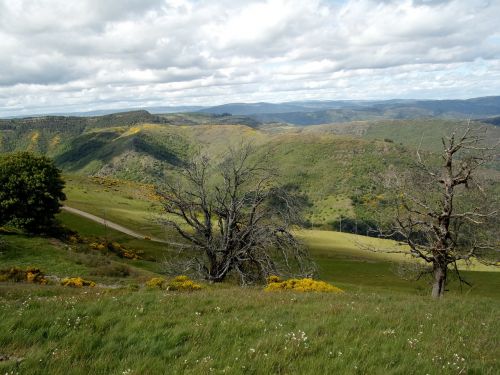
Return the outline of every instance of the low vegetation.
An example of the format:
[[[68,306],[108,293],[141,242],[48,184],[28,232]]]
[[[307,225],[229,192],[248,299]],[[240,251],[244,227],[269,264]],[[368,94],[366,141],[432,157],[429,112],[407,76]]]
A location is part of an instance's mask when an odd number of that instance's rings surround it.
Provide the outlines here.
[[[321,292],[340,293],[344,292],[341,289],[334,286],[323,281],[314,280],[310,278],[281,280],[278,276],[270,276],[267,281],[267,285],[264,290],[269,292],[284,291],[307,292]]]
[[[83,279],[84,278],[78,277],[73,277],[69,278],[65,278],[61,280],[61,284],[62,286],[71,287],[81,288],[82,287],[95,287],[96,283],[92,281]]]
[[[0,284],[0,332],[10,332],[0,335],[0,354],[10,359],[0,362],[1,373],[67,374],[69,367],[74,375],[94,373],[140,374],[165,372],[198,374],[217,373],[248,374],[279,373],[322,374],[330,373],[351,374],[496,374],[500,369],[498,361],[499,301],[495,299],[471,295],[463,296],[449,295],[438,304],[425,296],[374,289],[359,290],[352,287],[344,293],[265,293],[261,288],[209,287],[195,293],[142,289],[65,288],[56,286],[19,287],[15,284]]]
[[[28,267],[24,269],[17,267],[11,267],[11,268],[0,270],[0,281],[21,282],[25,282],[41,284],[46,284],[47,280],[44,273],[39,268],[35,267]]]
[[[169,281],[162,277],[156,277],[152,278],[146,282],[146,287],[154,289],[163,289],[171,291],[196,291],[202,289],[202,285],[194,282],[188,277],[184,275],[180,275],[175,277]]]

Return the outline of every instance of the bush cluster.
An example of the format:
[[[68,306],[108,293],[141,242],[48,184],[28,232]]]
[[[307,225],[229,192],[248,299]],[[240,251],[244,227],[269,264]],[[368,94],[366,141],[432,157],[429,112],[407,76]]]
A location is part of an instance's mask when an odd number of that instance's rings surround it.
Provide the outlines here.
[[[0,270],[0,281],[26,282],[41,284],[46,284],[47,280],[44,273],[38,268],[34,267],[29,267],[25,269],[22,269],[18,267],[12,267],[8,269]]]
[[[146,282],[146,286],[150,288],[155,288],[164,289],[164,288],[166,284],[166,279],[165,279],[161,277],[156,277],[152,278]]]
[[[89,244],[89,247],[94,250],[98,250],[100,251],[107,250],[117,255],[122,258],[133,259],[141,259],[140,253],[136,251],[129,249],[125,248],[124,246],[117,242],[96,241],[98,242],[93,242]]]
[[[341,289],[323,281],[314,280],[310,278],[281,280],[278,276],[272,276],[267,279],[268,283],[264,290],[267,291],[277,291],[290,290],[300,292],[323,292],[340,293],[344,293]]]
[[[80,277],[73,277],[71,278],[65,278],[61,280],[61,285],[65,286],[74,287],[85,287],[83,286],[95,287],[96,283],[92,281],[86,280]]]
[[[146,282],[146,286],[150,288],[156,288],[169,290],[174,291],[196,291],[201,289],[202,287],[201,285],[194,282],[186,276],[182,275],[176,277],[168,283],[166,279],[161,277],[157,277],[153,278]]]
[[[176,277],[168,284],[167,288],[168,290],[179,291],[194,291],[199,290],[202,288],[200,284],[195,283],[186,276],[181,275]]]

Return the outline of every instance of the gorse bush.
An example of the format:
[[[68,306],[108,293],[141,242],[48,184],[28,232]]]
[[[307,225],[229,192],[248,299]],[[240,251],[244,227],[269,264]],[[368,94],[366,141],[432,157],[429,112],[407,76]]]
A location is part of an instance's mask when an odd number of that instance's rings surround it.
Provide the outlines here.
[[[141,258],[141,252],[126,248],[121,244],[117,242],[98,241],[96,242],[89,243],[89,247],[94,250],[103,251],[107,250],[113,253],[122,258],[132,259],[136,260]]]
[[[146,282],[146,286],[149,288],[156,288],[163,289],[166,283],[166,281],[164,278],[160,277],[154,277]]]
[[[146,282],[146,286],[150,288],[155,288],[164,289],[172,291],[194,291],[201,290],[202,286],[190,280],[187,276],[181,275],[174,278],[174,279],[167,283],[166,279],[161,277],[157,277],[153,278]]]
[[[174,278],[167,286],[168,290],[179,291],[194,291],[201,290],[201,287],[202,288],[200,284],[195,283],[186,276],[182,275]]]
[[[310,278],[296,279],[291,279],[282,281],[278,276],[272,276],[267,279],[268,283],[264,290],[267,291],[279,291],[290,290],[300,292],[321,292],[340,293],[344,293],[341,289],[330,284],[325,282],[321,281],[314,280]]]
[[[97,284],[96,283],[92,281],[86,280],[80,277],[75,277],[71,278],[65,278],[61,281],[61,285],[65,286],[74,287],[79,287],[77,288],[89,286],[87,287],[93,287]]]
[[[34,267],[30,267],[23,269],[16,267],[12,267],[8,269],[0,270],[0,281],[25,282],[35,283],[40,284],[46,284],[47,280],[44,273],[38,268]]]

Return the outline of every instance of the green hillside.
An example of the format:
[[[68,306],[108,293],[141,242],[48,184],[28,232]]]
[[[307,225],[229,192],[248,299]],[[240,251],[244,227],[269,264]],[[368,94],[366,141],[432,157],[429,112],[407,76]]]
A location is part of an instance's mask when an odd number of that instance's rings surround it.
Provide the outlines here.
[[[469,123],[465,120],[423,119],[413,120],[390,120],[368,121],[348,122],[337,124],[326,124],[313,126],[294,128],[288,128],[288,131],[298,131],[304,133],[333,134],[346,135],[368,139],[384,140],[402,144],[412,149],[420,147],[424,150],[433,151],[438,151],[442,148],[441,137],[450,135],[455,130],[460,136],[465,130]],[[500,127],[480,122],[474,121],[469,124],[474,129],[483,129],[485,141],[490,144],[493,144],[500,139]]]
[[[269,163],[279,169],[281,184],[294,184],[310,198],[311,206],[305,216],[309,225],[331,229],[342,216],[367,222],[380,219],[385,209],[380,189],[372,183],[373,177],[390,168],[403,171],[411,164],[418,146],[429,151],[439,151],[440,137],[456,128],[460,131],[466,126],[465,122],[439,120],[394,120],[354,122],[303,127],[294,127],[281,125],[259,126],[243,116],[192,114],[150,115],[146,110],[95,117],[48,117],[0,121],[0,152],[19,150],[30,150],[51,156],[66,173],[85,176],[90,175],[156,184],[175,177],[175,171],[197,150],[218,158],[228,146],[250,141],[255,144],[257,154],[268,153]],[[484,124],[487,141],[492,142],[500,138],[500,128]],[[497,173],[488,172],[491,178],[498,179]],[[473,123],[474,127],[484,126],[479,123]],[[492,166],[498,168],[498,162]]]

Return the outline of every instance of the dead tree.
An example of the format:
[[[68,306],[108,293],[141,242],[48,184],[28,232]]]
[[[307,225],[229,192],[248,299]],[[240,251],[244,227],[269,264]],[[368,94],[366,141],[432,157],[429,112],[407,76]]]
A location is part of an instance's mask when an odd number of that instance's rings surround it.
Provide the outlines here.
[[[291,226],[296,222],[300,212],[299,200],[292,194],[276,186],[276,173],[268,164],[265,158],[256,158],[253,146],[245,145],[237,149],[230,149],[219,164],[207,157],[199,155],[192,159],[182,170],[176,183],[167,182],[164,188],[158,192],[165,215],[163,223],[173,228],[186,242],[187,246],[180,247],[180,256],[184,260],[169,264],[178,272],[196,271],[202,277],[212,282],[222,282],[229,274],[236,274],[242,284],[252,283],[271,275],[310,274],[314,268],[306,250],[296,239],[291,230]]]
[[[397,187],[397,204],[394,231],[387,236],[394,238],[408,246],[410,254],[430,264],[433,278],[432,297],[438,298],[444,295],[449,270],[455,271],[461,283],[465,281],[460,275],[457,265],[458,261],[469,261],[474,258],[485,263],[494,264],[498,262],[499,243],[498,236],[498,199],[488,189],[486,180],[480,181],[485,165],[495,157],[494,150],[496,146],[490,147],[485,146],[486,140],[479,129],[474,130],[469,125],[460,137],[454,132],[448,137],[442,138],[441,161],[436,163],[429,162],[433,156],[428,154],[425,161],[419,146],[417,151],[415,168],[405,175],[392,175],[392,185]],[[400,250],[392,252],[406,252]]]

